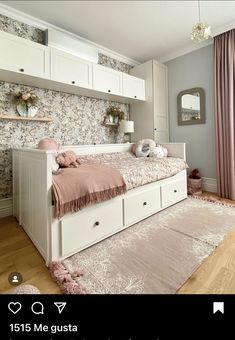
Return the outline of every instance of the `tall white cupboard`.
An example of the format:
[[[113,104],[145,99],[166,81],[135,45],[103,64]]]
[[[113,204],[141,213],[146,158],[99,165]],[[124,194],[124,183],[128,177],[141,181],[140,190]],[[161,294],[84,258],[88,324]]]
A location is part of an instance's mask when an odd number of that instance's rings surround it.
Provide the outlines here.
[[[130,74],[145,80],[146,102],[131,103],[130,108],[130,119],[134,121],[135,132],[131,136],[131,140],[134,142],[142,139],[149,138],[153,139],[159,143],[168,142],[169,140],[168,106],[168,87],[167,66],[155,60],[150,60],[131,69]]]

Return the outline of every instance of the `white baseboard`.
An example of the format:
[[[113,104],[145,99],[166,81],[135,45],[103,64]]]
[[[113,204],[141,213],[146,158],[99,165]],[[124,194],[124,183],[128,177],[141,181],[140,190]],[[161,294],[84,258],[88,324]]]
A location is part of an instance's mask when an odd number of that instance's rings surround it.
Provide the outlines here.
[[[214,192],[212,193],[217,193],[217,183],[216,179],[204,177],[202,177],[202,187],[203,191]]]
[[[12,198],[7,198],[5,199],[1,199],[0,202],[0,218],[8,216],[11,216],[13,213],[13,202]]]

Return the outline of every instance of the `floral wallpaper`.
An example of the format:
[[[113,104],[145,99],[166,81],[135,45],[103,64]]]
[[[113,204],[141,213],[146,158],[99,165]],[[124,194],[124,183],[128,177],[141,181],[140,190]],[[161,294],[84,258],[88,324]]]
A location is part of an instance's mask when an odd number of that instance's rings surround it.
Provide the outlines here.
[[[98,63],[107,67],[109,67],[118,71],[125,72],[125,73],[129,73],[129,72],[132,67],[132,66],[117,60],[100,53],[99,52],[98,59]]]
[[[33,91],[39,96],[38,109],[38,116],[40,116],[52,118],[53,122],[49,123],[26,121],[6,121],[0,120],[0,130],[1,134],[0,145],[0,199],[7,198],[12,196],[12,174],[11,147],[30,146],[35,146],[42,137],[50,137],[55,139],[60,143],[66,145],[102,143],[111,143],[122,142],[123,135],[119,133],[117,127],[106,127],[102,125],[106,109],[111,105],[118,105],[124,111],[127,119],[129,115],[129,105],[111,102],[107,100],[102,100],[39,88],[4,82],[0,80],[0,113],[10,115],[17,115],[15,106],[11,101],[12,94],[22,91]],[[0,29],[40,43],[44,43],[44,32],[35,28],[4,16],[0,14]],[[125,72],[129,72],[130,66],[101,54],[99,56],[99,63],[116,69]]]
[[[23,23],[0,14],[0,30],[3,31],[13,34],[32,41],[39,43],[44,44],[45,39],[45,35],[44,31],[41,30]]]

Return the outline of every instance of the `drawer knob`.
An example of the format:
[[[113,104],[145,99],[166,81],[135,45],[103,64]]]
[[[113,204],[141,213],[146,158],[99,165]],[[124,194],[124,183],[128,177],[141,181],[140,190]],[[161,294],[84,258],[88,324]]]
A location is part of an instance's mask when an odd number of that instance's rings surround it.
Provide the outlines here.
[[[99,226],[100,224],[99,220],[98,222],[97,220],[95,223],[95,226]]]
[[[75,81],[72,81],[72,84],[75,84]]]
[[[143,205],[146,206],[147,204],[147,202],[143,202]]]
[[[137,98],[136,94],[134,97],[135,98]]]
[[[20,72],[24,72],[24,69],[22,68],[19,69]]]
[[[108,90],[109,94],[111,91],[112,90]]]
[[[175,188],[174,193],[177,193],[177,190]]]

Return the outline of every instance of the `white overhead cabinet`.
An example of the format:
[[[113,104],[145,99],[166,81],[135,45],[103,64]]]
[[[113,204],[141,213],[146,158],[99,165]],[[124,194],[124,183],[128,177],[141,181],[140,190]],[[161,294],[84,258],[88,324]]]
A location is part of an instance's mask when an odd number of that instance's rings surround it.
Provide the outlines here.
[[[133,102],[130,106],[130,119],[134,121],[135,127],[135,131],[131,136],[132,141],[136,141],[147,138],[151,138],[160,143],[169,141],[168,107],[168,91],[167,70],[167,66],[158,62],[155,60],[151,60],[131,69],[130,73],[145,80],[146,97],[146,101],[142,102]]]
[[[122,96],[122,72],[117,71],[107,67],[97,64],[93,64],[93,88],[94,90],[103,92],[116,95]]]
[[[81,59],[78,57],[57,49],[51,47],[51,80],[57,81],[68,84],[82,87],[87,88],[92,88],[92,63],[88,61]]]
[[[50,78],[49,65],[49,48],[41,44],[30,41],[8,33],[0,31],[0,68],[6,70],[43,78]]]
[[[105,99],[127,103],[131,101],[140,101],[145,99],[145,85],[143,80],[95,63],[89,61],[72,54],[56,48],[50,47],[4,32],[0,31],[0,80],[10,82],[31,86],[35,86],[48,89],[91,97]]]
[[[128,74],[123,73],[123,95],[126,97],[132,98],[134,99],[145,100],[145,81],[142,79],[132,76]]]

